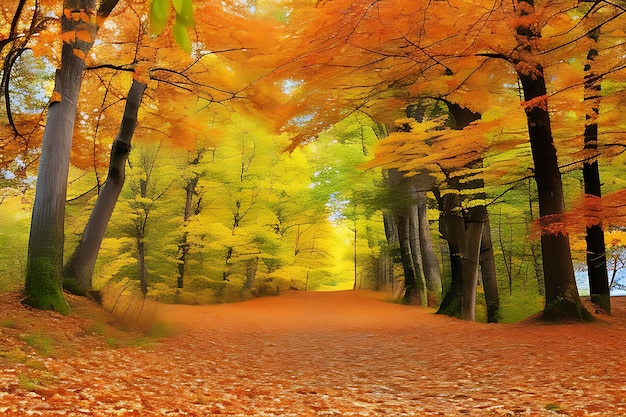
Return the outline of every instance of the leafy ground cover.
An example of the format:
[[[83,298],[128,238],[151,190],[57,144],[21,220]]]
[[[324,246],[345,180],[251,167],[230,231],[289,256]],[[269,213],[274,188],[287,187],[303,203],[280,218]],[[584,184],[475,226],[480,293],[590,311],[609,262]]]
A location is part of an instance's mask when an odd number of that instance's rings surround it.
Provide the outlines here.
[[[544,324],[534,320],[504,325],[472,323],[435,315],[429,310],[387,303],[381,293],[347,291],[331,293],[288,292],[283,295],[234,304],[206,306],[159,305],[154,320],[168,325],[169,336],[160,338],[111,326],[115,318],[83,299],[70,297],[74,313],[71,317],[24,308],[15,293],[0,296],[0,415],[131,416],[454,416],[626,416],[626,298],[614,297],[614,315],[600,315],[594,324]]]

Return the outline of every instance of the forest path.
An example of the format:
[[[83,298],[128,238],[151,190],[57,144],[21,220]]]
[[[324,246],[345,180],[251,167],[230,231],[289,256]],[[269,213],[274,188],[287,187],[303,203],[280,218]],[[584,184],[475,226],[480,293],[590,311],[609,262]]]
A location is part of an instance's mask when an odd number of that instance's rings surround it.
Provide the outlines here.
[[[178,333],[147,348],[127,347],[91,351],[72,357],[46,360],[46,371],[54,376],[45,389],[26,392],[16,388],[0,398],[0,411],[11,412],[16,406],[1,407],[9,399],[20,409],[45,415],[240,416],[538,416],[571,415],[626,416],[626,298],[615,298],[613,316],[602,316],[595,324],[553,325],[531,322],[503,325],[471,323],[432,314],[433,311],[389,303],[378,293],[345,291],[333,293],[288,292],[278,297],[264,298],[241,303],[207,306],[160,305],[157,315],[163,320],[178,324]]]

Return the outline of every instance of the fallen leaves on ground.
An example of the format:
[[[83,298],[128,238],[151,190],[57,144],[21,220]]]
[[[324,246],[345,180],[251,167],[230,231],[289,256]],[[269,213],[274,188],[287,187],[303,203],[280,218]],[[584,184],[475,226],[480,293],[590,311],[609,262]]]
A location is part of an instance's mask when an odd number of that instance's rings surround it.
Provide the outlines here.
[[[613,298],[613,316],[601,315],[594,324],[545,324],[535,321],[504,325],[471,323],[432,314],[431,310],[386,303],[383,295],[363,290],[331,293],[288,292],[283,295],[234,304],[206,306],[161,305],[156,318],[178,329],[167,338],[153,339],[116,329],[110,325],[111,317],[84,299],[70,297],[75,313],[69,318],[20,306],[17,293],[0,296],[0,415],[87,416],[556,416],[626,416],[626,298]]]

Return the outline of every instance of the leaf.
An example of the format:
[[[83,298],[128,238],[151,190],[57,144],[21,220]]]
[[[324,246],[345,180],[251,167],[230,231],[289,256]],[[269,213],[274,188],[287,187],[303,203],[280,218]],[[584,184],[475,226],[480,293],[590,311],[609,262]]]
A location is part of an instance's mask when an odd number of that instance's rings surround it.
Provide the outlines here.
[[[62,95],[57,91],[53,91],[53,93],[50,99],[51,104],[52,103],[57,102],[61,102],[62,100]]]
[[[176,21],[173,27],[174,38],[181,48],[181,49],[187,53],[191,53],[191,42],[187,31],[187,27],[177,15]]]
[[[168,0],[153,0],[150,7],[150,30],[152,34],[158,35],[163,32],[168,20],[169,10],[169,5]]]
[[[177,16],[177,22],[179,18],[184,25],[188,27],[193,26],[193,7],[192,0],[172,0]]]

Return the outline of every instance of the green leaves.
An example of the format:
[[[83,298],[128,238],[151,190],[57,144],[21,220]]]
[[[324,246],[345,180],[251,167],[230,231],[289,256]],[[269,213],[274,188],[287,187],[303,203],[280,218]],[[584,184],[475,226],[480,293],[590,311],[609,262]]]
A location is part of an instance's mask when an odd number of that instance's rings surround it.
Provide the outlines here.
[[[177,16],[177,24],[179,21],[183,24],[188,27],[193,26],[193,13],[192,0],[172,0]]]
[[[173,27],[173,34],[176,41],[183,51],[187,53],[191,53],[191,42],[187,31],[187,27],[185,23],[183,23],[183,19],[179,18],[179,15],[177,15],[175,23]]]
[[[167,23],[170,9],[168,0],[153,0],[150,7],[150,29],[152,34],[158,35],[163,32]]]
[[[192,0],[171,0],[176,14],[175,22],[172,29],[174,37],[179,46],[187,53],[191,53],[191,41],[187,29],[193,26],[193,5]],[[170,4],[169,0],[152,0],[150,11],[150,19],[151,33],[155,35],[161,34],[167,25],[169,18],[170,8]]]

